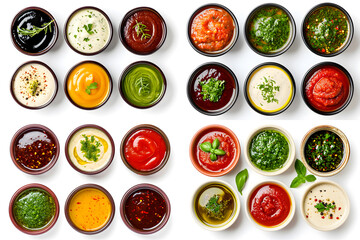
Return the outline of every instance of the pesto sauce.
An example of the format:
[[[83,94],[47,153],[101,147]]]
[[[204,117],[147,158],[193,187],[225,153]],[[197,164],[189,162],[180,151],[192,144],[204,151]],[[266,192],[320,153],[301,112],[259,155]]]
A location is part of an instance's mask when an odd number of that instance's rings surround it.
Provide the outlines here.
[[[273,130],[264,130],[256,135],[252,140],[249,148],[250,158],[253,164],[260,169],[266,171],[273,171],[282,168],[284,164],[288,158],[289,154],[289,145],[288,141],[284,135],[277,131]]]

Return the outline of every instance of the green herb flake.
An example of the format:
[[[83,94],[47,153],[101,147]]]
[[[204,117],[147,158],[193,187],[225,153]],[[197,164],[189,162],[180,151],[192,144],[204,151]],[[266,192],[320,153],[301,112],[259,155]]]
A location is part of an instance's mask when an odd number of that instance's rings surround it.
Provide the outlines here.
[[[262,99],[268,103],[271,103],[276,102],[274,103],[279,103],[278,99],[275,97],[276,93],[280,91],[280,86],[275,85],[276,83],[277,82],[269,77],[268,78],[264,76],[263,78],[264,78],[263,82],[257,85],[257,88],[261,91]]]
[[[314,206],[318,211],[319,212],[321,213],[325,211],[330,211],[330,209],[335,209],[336,207],[336,205],[331,203],[327,203],[322,201],[320,202]]]
[[[89,96],[91,94],[91,90],[97,89],[98,85],[98,83],[96,82],[92,82],[91,84],[86,87],[85,91]]]
[[[84,25],[83,27],[86,31],[87,33],[91,35],[95,33],[94,32],[92,28],[93,28],[93,24],[86,24],[88,25]]]
[[[218,102],[220,99],[225,89],[225,80],[219,80],[214,78],[210,78],[210,79],[202,81],[200,81],[201,91],[201,93],[199,93],[203,96],[203,100],[208,100],[212,102]]]
[[[93,136],[92,135],[89,140],[89,137],[87,135],[83,134],[84,139],[80,141],[81,145],[81,151],[84,155],[83,156],[90,161],[97,162],[100,155],[100,147],[102,146],[100,142],[95,140],[95,137]]]
[[[225,218],[225,214],[224,213],[229,204],[229,201],[231,200],[219,200],[219,195],[215,194],[208,200],[208,202],[205,207],[206,214],[210,217],[220,220],[222,220]]]
[[[83,41],[87,42],[91,39],[88,38],[84,38]]]
[[[138,38],[140,34],[141,36],[141,40],[150,38],[152,36],[149,34],[144,32],[150,31],[147,27],[146,25],[141,22],[139,22],[136,20],[135,19],[136,23],[133,27],[135,30]]]

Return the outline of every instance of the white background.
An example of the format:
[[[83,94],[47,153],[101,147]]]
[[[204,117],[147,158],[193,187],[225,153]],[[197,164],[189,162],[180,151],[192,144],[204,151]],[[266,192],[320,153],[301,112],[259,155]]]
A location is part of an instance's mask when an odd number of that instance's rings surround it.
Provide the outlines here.
[[[358,232],[360,210],[357,203],[360,196],[358,185],[360,180],[359,169],[359,97],[360,56],[359,41],[360,32],[356,31],[351,45],[343,54],[332,58],[319,57],[308,50],[302,41],[300,31],[302,20],[308,10],[321,1],[313,0],[289,1],[272,1],[283,5],[292,13],[297,25],[296,38],[292,47],[283,55],[273,58],[262,57],[253,52],[245,42],[243,31],[245,19],[252,9],[266,1],[262,0],[240,1],[218,1],[226,6],[236,15],[240,28],[240,36],[234,48],[224,56],[213,58],[203,56],[194,51],[188,43],[186,32],[188,19],[194,10],[208,1],[202,0],[181,1],[151,0],[133,1],[64,0],[58,1],[40,0],[36,1],[22,0],[9,1],[3,5],[2,15],[3,31],[0,39],[2,48],[1,60],[2,84],[0,91],[0,99],[3,105],[1,114],[2,136],[0,141],[2,172],[0,176],[2,187],[0,202],[0,226],[8,239],[179,239],[186,237],[193,239],[252,239],[256,238],[267,239],[330,239],[349,238]],[[348,193],[352,204],[350,217],[342,227],[333,232],[319,232],[307,225],[300,213],[300,200],[308,184],[292,190],[296,200],[296,212],[293,221],[283,230],[271,233],[259,230],[246,218],[244,200],[253,185],[261,180],[272,179],[258,174],[250,170],[242,152],[240,162],[233,171],[220,179],[227,181],[235,187],[234,179],[237,172],[244,168],[248,168],[250,176],[241,199],[241,213],[235,224],[224,232],[210,232],[199,227],[192,217],[191,200],[194,190],[205,181],[217,179],[204,176],[193,167],[188,156],[189,142],[195,132],[203,126],[214,123],[226,125],[236,133],[243,148],[249,133],[255,128],[265,124],[276,124],[284,127],[292,134],[297,148],[295,156],[300,157],[299,150],[301,139],[309,129],[321,124],[331,124],[341,129],[348,136],[351,146],[351,156],[348,164],[342,172],[335,176],[326,179],[335,181],[342,185]],[[327,60],[336,62],[344,66],[352,75],[355,85],[355,94],[351,103],[346,110],[335,116],[326,117],[315,114],[304,104],[299,91],[303,75],[314,64]],[[186,87],[189,76],[196,67],[208,61],[219,61],[229,66],[237,76],[241,90],[237,101],[233,108],[224,115],[213,117],[202,115],[192,108],[186,97]],[[286,112],[274,117],[262,116],[251,109],[244,99],[243,90],[244,79],[253,67],[265,61],[274,61],[285,65],[292,73],[296,81],[297,93],[294,102]],[[34,237],[23,234],[12,225],[8,213],[8,204],[13,193],[22,186],[34,182],[42,183],[51,188],[58,197],[61,207],[60,216],[56,224],[48,233]],[[171,200],[172,211],[169,222],[160,232],[150,236],[139,235],[129,230],[121,220],[119,212],[120,201],[125,191],[134,185],[143,182],[153,183],[163,189]],[[169,137],[171,144],[171,157],[163,170],[152,176],[138,176],[126,168],[120,159],[119,146],[122,138],[127,131],[134,126],[143,123],[149,123],[160,127]],[[87,183],[94,183],[102,185],[112,194],[116,204],[116,213],[112,224],[102,233],[92,236],[83,235],[72,229],[65,219],[63,206],[68,195],[75,187]],[[74,128],[87,123],[99,124],[110,132],[115,142],[116,150],[114,161],[106,171],[96,176],[88,176],[78,173],[67,163],[64,152],[64,144],[68,135]],[[30,176],[17,169],[12,162],[9,153],[9,144],[14,133],[23,126],[32,123],[39,123],[45,125],[54,131],[60,141],[61,155],[56,165],[48,172],[40,176]],[[108,14],[114,27],[114,35],[110,46],[101,54],[89,58],[73,52],[66,44],[63,38],[63,32],[66,19],[73,10],[86,5],[92,5],[100,8]],[[69,69],[80,61],[89,59],[99,61],[107,67],[113,77],[114,87],[110,100],[98,110],[88,111],[76,108],[66,98],[63,91],[64,77]],[[60,28],[60,36],[54,48],[43,56],[35,57],[26,56],[16,50],[12,45],[10,37],[10,23],[19,10],[32,5],[43,7],[55,17]],[[45,109],[33,111],[22,108],[11,97],[9,87],[11,76],[18,66],[28,60],[40,60],[52,67],[58,78],[60,86],[58,94],[54,102]],[[160,12],[167,24],[168,34],[164,46],[152,56],[137,56],[127,51],[122,45],[118,36],[118,27],[124,14],[133,8],[141,6],[150,6]],[[139,60],[152,61],[161,67],[167,78],[168,88],[164,98],[157,106],[146,110],[133,109],[123,101],[117,88],[118,80],[123,69],[131,63]],[[355,31],[360,25],[359,9],[355,0],[349,1],[342,0],[337,2],[349,12],[355,24]],[[287,172],[274,178],[289,185],[296,174],[292,166]]]

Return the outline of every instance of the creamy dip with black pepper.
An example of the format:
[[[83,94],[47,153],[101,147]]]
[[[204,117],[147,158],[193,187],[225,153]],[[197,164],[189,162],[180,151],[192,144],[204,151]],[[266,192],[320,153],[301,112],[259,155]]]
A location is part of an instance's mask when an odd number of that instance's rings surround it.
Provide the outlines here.
[[[84,8],[86,9],[81,9],[73,13],[70,17],[68,23],[66,27],[66,36],[70,45],[75,49],[83,53],[94,53],[99,51],[106,47],[111,37],[111,25],[107,18],[104,14],[97,10],[90,8]]]

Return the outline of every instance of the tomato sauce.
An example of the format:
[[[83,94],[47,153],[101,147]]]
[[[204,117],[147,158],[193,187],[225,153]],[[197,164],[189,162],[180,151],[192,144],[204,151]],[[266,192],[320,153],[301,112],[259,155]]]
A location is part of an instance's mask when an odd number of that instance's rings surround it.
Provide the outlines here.
[[[249,208],[251,216],[257,223],[266,227],[272,227],[276,226],[280,224],[286,220],[290,213],[292,203],[289,195],[285,189],[278,185],[274,184],[263,184],[256,189],[250,196]]]

